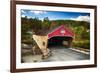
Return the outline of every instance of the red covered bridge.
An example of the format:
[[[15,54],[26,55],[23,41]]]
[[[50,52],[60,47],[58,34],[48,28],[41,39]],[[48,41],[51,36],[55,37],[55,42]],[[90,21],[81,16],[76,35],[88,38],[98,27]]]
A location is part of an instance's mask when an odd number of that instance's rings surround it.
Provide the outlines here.
[[[53,45],[64,45],[68,47],[72,46],[71,45],[71,43],[74,37],[74,33],[71,31],[73,30],[71,30],[68,28],[67,28],[63,25],[60,26],[51,31],[47,34],[48,38],[48,46]]]

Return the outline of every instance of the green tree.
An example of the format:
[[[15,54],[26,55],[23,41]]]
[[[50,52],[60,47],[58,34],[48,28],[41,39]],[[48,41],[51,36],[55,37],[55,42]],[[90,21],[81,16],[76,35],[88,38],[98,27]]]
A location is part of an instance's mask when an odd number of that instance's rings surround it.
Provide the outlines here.
[[[32,26],[33,32],[38,33],[42,28],[42,22],[43,21],[39,20],[36,16],[33,20]]]
[[[45,17],[43,20],[42,28],[45,29],[49,29],[51,24],[51,22],[50,22],[48,17]]]

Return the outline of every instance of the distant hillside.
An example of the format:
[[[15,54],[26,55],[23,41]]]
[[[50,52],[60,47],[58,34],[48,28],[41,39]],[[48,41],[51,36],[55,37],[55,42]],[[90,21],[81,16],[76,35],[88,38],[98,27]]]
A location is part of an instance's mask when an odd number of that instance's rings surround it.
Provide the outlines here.
[[[74,27],[83,26],[85,28],[90,29],[90,23],[84,21],[80,21],[68,20],[53,20],[52,19],[51,24],[52,29],[55,25],[55,27],[63,24],[64,25],[66,25],[64,26],[71,28],[69,27]],[[53,25],[54,25],[54,26],[53,27]]]

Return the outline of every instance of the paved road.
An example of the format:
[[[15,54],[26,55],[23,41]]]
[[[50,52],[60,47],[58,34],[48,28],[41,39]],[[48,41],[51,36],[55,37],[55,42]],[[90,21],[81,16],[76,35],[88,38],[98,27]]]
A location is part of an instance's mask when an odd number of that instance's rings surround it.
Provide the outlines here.
[[[73,60],[71,61],[76,60],[87,60],[91,57],[89,55],[78,52],[72,50],[67,48],[61,47],[53,47],[51,48],[50,48],[52,52],[52,56],[51,56],[48,58],[43,60],[43,62],[47,62],[56,61],[68,61]]]

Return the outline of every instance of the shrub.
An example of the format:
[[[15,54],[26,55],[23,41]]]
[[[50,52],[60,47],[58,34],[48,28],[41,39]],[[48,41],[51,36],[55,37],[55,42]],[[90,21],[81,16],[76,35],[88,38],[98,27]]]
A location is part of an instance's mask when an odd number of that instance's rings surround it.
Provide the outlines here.
[[[86,41],[73,41],[73,47],[77,47],[81,48],[90,49],[90,41],[88,40],[84,40]]]

